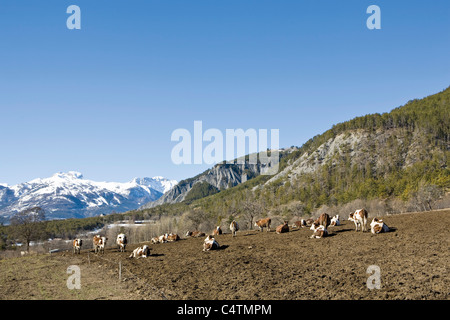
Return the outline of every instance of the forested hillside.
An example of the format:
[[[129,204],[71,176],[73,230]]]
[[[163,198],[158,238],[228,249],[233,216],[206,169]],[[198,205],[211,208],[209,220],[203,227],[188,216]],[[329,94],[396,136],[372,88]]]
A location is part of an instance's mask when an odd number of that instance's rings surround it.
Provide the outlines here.
[[[337,207],[359,200],[363,203],[377,200],[381,205],[380,210],[395,212],[431,209],[434,203],[443,197],[450,186],[450,88],[439,93],[419,100],[412,100],[388,113],[367,115],[334,125],[330,130],[311,139],[300,148],[283,153],[280,172],[273,177],[259,176],[242,184],[185,205],[181,210],[202,210],[218,222],[239,216],[245,219],[249,214],[253,216],[282,215],[288,217],[313,214],[322,207]],[[164,211],[172,212],[169,205]]]

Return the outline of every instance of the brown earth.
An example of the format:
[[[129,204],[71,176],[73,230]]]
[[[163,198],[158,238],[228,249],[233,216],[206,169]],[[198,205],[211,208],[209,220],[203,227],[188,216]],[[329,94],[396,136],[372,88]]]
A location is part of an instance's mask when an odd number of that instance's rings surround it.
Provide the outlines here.
[[[275,300],[308,299],[449,299],[450,283],[448,273],[450,266],[449,236],[450,210],[387,216],[383,218],[389,227],[394,228],[392,232],[376,235],[354,231],[354,223],[343,220],[343,225],[329,228],[330,236],[322,239],[309,239],[312,232],[308,227],[279,235],[274,232],[242,231],[233,239],[229,233],[215,237],[221,246],[221,250],[202,252],[203,238],[191,238],[164,244],[150,244],[151,256],[146,259],[128,259],[130,251],[139,245],[129,245],[125,253],[118,252],[116,248],[108,248],[103,256],[97,256],[90,250],[82,250],[82,254],[73,256],[71,252],[0,260],[0,299],[217,299],[224,300],[271,299]],[[81,270],[81,290],[68,290],[66,284],[68,276],[66,270],[69,265],[78,265]],[[373,264],[380,268],[381,288],[369,290],[366,283],[370,275],[367,270]],[[119,282],[119,260],[122,267],[122,280]]]

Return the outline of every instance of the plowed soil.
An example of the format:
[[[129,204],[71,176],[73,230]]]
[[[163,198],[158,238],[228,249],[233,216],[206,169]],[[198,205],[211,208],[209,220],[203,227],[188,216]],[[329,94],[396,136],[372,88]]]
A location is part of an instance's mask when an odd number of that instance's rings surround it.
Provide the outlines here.
[[[280,234],[274,232],[240,231],[234,239],[230,233],[216,236],[221,248],[217,251],[202,252],[203,238],[191,238],[164,244],[150,244],[151,256],[145,259],[129,259],[129,253],[139,245],[129,245],[125,253],[118,252],[116,248],[108,248],[104,255],[96,256],[92,251],[87,249],[77,256],[67,253],[0,260],[0,298],[7,299],[198,299],[272,299],[276,300],[305,299],[449,299],[449,279],[450,257],[449,242],[450,210],[387,216],[382,218],[393,231],[376,235],[369,233],[355,232],[353,222],[344,221],[341,226],[329,227],[330,237],[319,239],[310,239],[311,232],[308,227]],[[70,290],[66,288],[67,267],[74,264],[81,267],[81,290]],[[380,268],[380,289],[369,289],[366,282],[371,275],[366,271],[371,264]],[[121,279],[119,282],[119,261],[121,265]]]

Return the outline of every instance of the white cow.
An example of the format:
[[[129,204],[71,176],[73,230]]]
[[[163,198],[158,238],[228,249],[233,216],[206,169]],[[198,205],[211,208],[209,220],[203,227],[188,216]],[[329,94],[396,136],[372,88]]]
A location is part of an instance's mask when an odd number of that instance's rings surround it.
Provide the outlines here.
[[[370,224],[371,230],[372,233],[375,234],[383,233],[391,231],[390,230],[390,229],[382,220],[375,217]]]
[[[236,233],[239,229],[238,223],[234,220],[233,220],[230,225],[230,229],[232,233],[233,238],[235,235],[236,237]]]
[[[80,252],[82,244],[82,240],[78,238],[77,238],[73,240],[73,253],[80,254]]]
[[[356,230],[354,231],[358,231],[360,228],[362,232],[368,231],[367,230],[367,224],[368,214],[367,210],[363,209],[359,209],[361,210],[357,210],[353,213],[350,213],[348,220],[354,222]]]
[[[147,244],[137,248],[133,250],[133,251],[129,257],[130,258],[137,258],[135,259],[143,258],[147,258],[150,254],[150,249]]]
[[[117,236],[116,242],[119,248],[120,252],[124,252],[127,243],[127,239],[125,234],[122,233]]]
[[[328,232],[325,226],[324,225],[320,225],[318,222],[314,222],[311,226],[310,230],[313,230],[314,232],[311,236],[310,238],[321,238],[326,237],[328,236]]]
[[[331,220],[330,226],[339,226],[340,224],[340,219],[339,215],[335,215]]]
[[[215,240],[213,236],[209,235],[205,238],[203,246],[203,251],[215,250],[220,248],[220,247],[219,243]]]

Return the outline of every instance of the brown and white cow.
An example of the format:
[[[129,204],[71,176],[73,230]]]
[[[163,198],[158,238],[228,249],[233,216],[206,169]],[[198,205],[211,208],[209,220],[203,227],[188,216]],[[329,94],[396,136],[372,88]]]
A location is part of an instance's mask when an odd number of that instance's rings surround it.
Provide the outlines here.
[[[314,232],[311,236],[310,238],[322,238],[328,236],[328,232],[324,225],[320,225],[316,222],[315,221],[311,227],[311,230],[314,230]]]
[[[331,219],[330,226],[339,226],[340,224],[340,219],[339,215],[336,215]]]
[[[93,241],[94,251],[96,253],[100,253],[98,252],[104,253],[104,251],[107,239],[106,237],[101,237],[100,235],[96,235],[93,237]]]
[[[391,231],[390,230],[390,229],[382,220],[375,217],[370,224],[371,230],[372,233],[375,234],[383,233]]]
[[[186,237],[201,237],[205,236],[205,233],[204,232],[196,231],[187,231],[186,233]]]
[[[292,225],[291,227],[294,228],[302,228],[307,226],[307,224],[305,219],[300,219],[302,220],[295,221]]]
[[[82,240],[78,238],[77,238],[73,240],[73,253],[80,254],[80,252],[82,244]]]
[[[126,245],[127,243],[127,238],[125,234],[121,233],[122,234],[118,234],[116,241],[117,246],[118,245],[120,253],[121,252],[125,252]]]
[[[133,250],[133,251],[129,257],[130,258],[137,258],[135,259],[143,258],[147,258],[150,254],[150,249],[147,244],[137,248]]]
[[[203,251],[216,250],[220,248],[220,246],[219,244],[212,235],[208,235],[205,239],[203,245]]]
[[[166,238],[168,242],[174,242],[180,240],[180,238],[177,234],[171,233],[170,234],[166,234]]]
[[[277,226],[276,231],[277,234],[289,232],[289,230],[288,221],[284,221],[284,224]]]
[[[313,224],[317,222],[318,224],[324,226],[326,230],[327,229],[331,222],[330,216],[326,213],[322,213],[319,217],[319,218],[315,220]]]
[[[271,231],[270,230],[271,219],[269,218],[264,218],[266,219],[261,219],[255,222],[255,226],[260,228],[258,229],[262,232],[265,227],[267,228],[267,231]]]
[[[221,230],[220,226],[217,226],[213,231],[213,235],[215,236],[220,235],[222,234],[222,230]]]
[[[230,225],[230,229],[232,233],[233,238],[235,235],[236,237],[236,233],[239,229],[238,223],[234,220],[233,220]]]
[[[367,226],[368,214],[367,210],[363,209],[359,209],[354,212],[355,213],[350,213],[348,219],[349,221],[353,221],[355,225],[355,231],[357,231],[361,228],[362,233],[367,231]]]
[[[159,237],[153,237],[152,236],[151,241],[153,244],[158,244],[159,242]]]
[[[160,236],[159,235],[158,241],[159,239],[159,243],[165,243],[167,242],[167,238],[168,234],[166,234],[168,233],[164,234]]]

